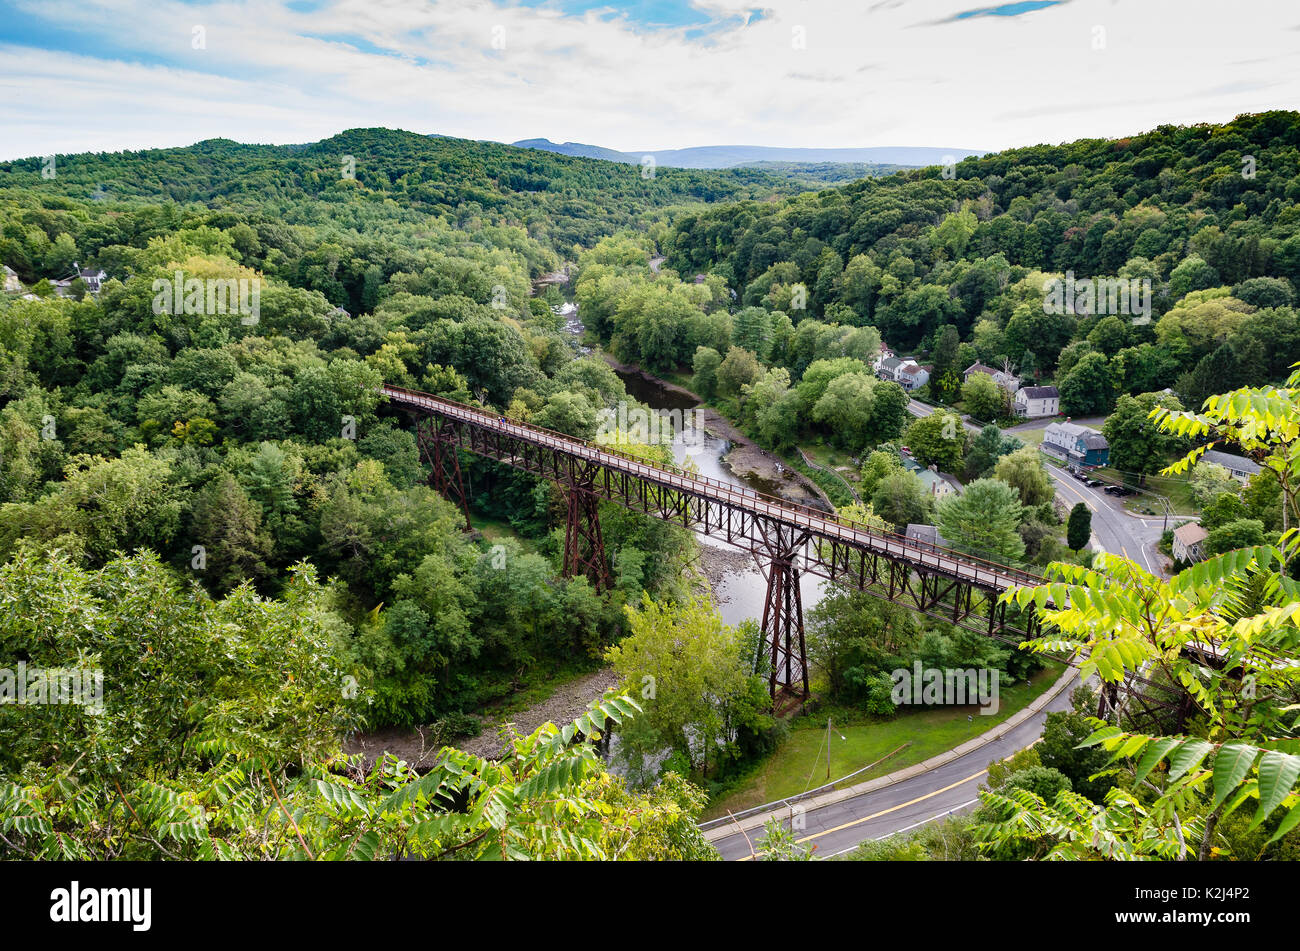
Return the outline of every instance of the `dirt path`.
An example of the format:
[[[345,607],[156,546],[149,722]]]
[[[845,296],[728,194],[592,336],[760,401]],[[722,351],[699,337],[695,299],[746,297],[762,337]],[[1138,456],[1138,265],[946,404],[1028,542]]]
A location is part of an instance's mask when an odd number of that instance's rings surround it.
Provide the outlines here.
[[[385,752],[392,753],[418,768],[429,768],[436,760],[443,745],[451,745],[463,751],[490,759],[498,757],[507,745],[499,731],[509,722],[519,734],[528,735],[547,721],[564,726],[586,710],[590,701],[598,698],[618,681],[612,668],[603,668],[562,685],[545,700],[527,709],[503,716],[490,712],[479,715],[483,730],[478,736],[440,743],[429,732],[427,726],[414,729],[392,728],[355,735],[345,746],[346,753],[363,754],[368,764],[372,764]]]

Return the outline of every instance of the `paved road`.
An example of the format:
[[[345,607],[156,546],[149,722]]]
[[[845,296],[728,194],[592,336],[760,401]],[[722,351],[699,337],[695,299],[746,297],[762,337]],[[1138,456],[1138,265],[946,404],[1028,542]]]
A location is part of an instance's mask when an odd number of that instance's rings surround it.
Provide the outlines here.
[[[799,840],[806,846],[816,846],[816,855],[829,856],[852,850],[861,842],[907,831],[948,814],[971,811],[978,803],[977,793],[991,762],[1001,760],[1038,741],[1048,712],[1068,709],[1071,690],[1065,690],[1048,704],[1045,709],[991,743],[960,758],[905,781],[803,814]],[[1093,513],[1094,542],[1107,551],[1131,558],[1156,574],[1162,562],[1155,548],[1162,531],[1162,519],[1141,519],[1125,513],[1116,499],[1073,478],[1064,468],[1047,464],[1058,495],[1071,506],[1082,500]],[[738,832],[713,841],[724,858],[734,860],[749,858],[755,831]],[[928,416],[936,409],[912,399],[907,407],[914,416]],[[977,434],[981,428],[964,420],[966,430]]]
[[[1154,574],[1163,574],[1164,559],[1156,549],[1165,526],[1163,518],[1142,518],[1128,514],[1118,499],[1107,495],[1099,488],[1090,488],[1070,475],[1066,469],[1049,463],[1046,467],[1055,484],[1058,496],[1071,507],[1083,501],[1092,513],[1094,544],[1105,550],[1131,559]],[[936,408],[912,399],[907,407],[914,416],[929,416]],[[1028,429],[1044,428],[1054,420],[1043,419],[1004,430],[1013,435]],[[978,434],[981,428],[964,420],[963,425],[970,432]]]
[[[1045,710],[986,746],[927,772],[884,788],[806,813],[803,817],[805,827],[798,832],[800,842],[806,847],[816,846],[816,856],[826,857],[853,849],[861,842],[903,832],[945,815],[970,811],[978,804],[977,791],[985,779],[989,762],[999,761],[1036,742],[1041,734],[1047,711],[1068,709],[1071,688],[1063,691],[1048,704]],[[750,842],[762,837],[762,829],[719,837],[713,843],[725,860],[742,860],[751,857]]]

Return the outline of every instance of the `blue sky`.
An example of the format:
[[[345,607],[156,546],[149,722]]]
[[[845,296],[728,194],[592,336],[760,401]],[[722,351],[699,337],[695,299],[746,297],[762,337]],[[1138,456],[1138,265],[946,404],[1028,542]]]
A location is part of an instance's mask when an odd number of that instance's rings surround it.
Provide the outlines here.
[[[822,147],[905,145],[984,149],[1140,131],[1165,122],[1223,121],[1241,112],[1300,107],[1300,16],[1290,0],[1255,0],[1246,16],[1239,5],[1193,0],[766,0],[632,0],[620,4],[582,0],[0,0],[0,157],[186,144],[215,135],[253,142],[308,142],[354,126],[377,125],[504,141],[540,136],[634,151],[729,143]]]

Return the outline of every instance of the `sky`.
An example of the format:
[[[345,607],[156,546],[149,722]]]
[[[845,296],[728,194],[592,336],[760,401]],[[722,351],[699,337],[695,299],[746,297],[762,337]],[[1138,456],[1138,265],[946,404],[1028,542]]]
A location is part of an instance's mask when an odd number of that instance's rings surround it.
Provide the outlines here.
[[[630,152],[724,144],[818,147],[927,146],[984,150],[1142,132],[1164,123],[1222,122],[1244,112],[1300,106],[1300,5],[1293,0],[1022,0],[629,0],[214,0],[0,0],[0,158],[185,145],[210,137],[277,144],[315,141],[349,128],[379,126],[505,142],[535,137],[595,144]]]

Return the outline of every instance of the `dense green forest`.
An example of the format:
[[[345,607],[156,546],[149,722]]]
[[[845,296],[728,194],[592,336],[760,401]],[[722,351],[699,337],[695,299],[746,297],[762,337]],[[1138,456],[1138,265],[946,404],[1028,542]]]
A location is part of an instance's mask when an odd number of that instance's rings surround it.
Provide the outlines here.
[[[355,632],[342,641],[358,673],[378,686],[367,715],[370,725],[420,722],[470,709],[517,683],[538,664],[590,663],[610,641],[624,598],[673,586],[689,545],[681,530],[616,511],[607,516],[605,534],[615,555],[616,597],[597,598],[583,580],[556,582],[552,530],[560,496],[533,479],[467,459],[476,511],[532,540],[526,550],[507,538],[495,559],[455,531],[452,508],[426,486],[408,421],[385,411],[374,388],[383,380],[508,407],[555,429],[591,437],[598,409],[626,398],[622,384],[599,359],[576,360],[553,309],[530,295],[530,279],[562,261],[568,245],[635,224],[644,227],[671,202],[771,192],[772,180],[749,174],[664,171],[650,180],[621,165],[396,132],[357,130],[305,148],[270,148],[209,141],[187,149],[60,158],[54,178],[42,179],[38,159],[0,167],[0,258],[37,291],[33,301],[6,294],[0,319],[3,366],[0,478],[5,506],[0,545],[7,557],[26,543],[75,551],[84,565],[104,566],[119,552],[148,547],[218,596],[247,580],[268,596],[280,593],[291,565],[307,558],[333,580],[333,608]],[[257,319],[198,308],[157,308],[155,284],[178,271],[189,277],[262,281]],[[65,296],[54,296],[49,282],[68,276],[75,261],[111,275],[97,296],[76,280]],[[343,177],[338,157],[355,159],[356,179]],[[505,557],[509,576],[491,566]]]
[[[1173,388],[1192,406],[1214,392],[1255,381],[1280,380],[1300,354],[1300,330],[1293,304],[1300,275],[1300,118],[1293,112],[1246,116],[1221,126],[1163,127],[1121,140],[1084,140],[1064,145],[1023,148],[851,184],[778,202],[737,202],[681,215],[663,246],[669,265],[685,276],[706,271],[736,290],[741,305],[762,307],[772,315],[760,336],[773,351],[759,357],[790,368],[796,381],[806,359],[793,350],[788,320],[874,327],[897,353],[924,351],[933,359],[932,389],[953,397],[962,380],[946,375],[979,360],[1000,366],[1005,357],[1026,377],[1058,382],[1065,411],[1082,414],[1106,412],[1118,396]],[[1044,281],[1068,273],[1077,278],[1150,279],[1154,297],[1148,323],[1109,313],[1044,313]],[[678,336],[645,355],[652,360],[690,364],[694,341]],[[795,286],[805,289],[802,307],[791,298]]]
[[[679,775],[714,776],[770,750],[781,730],[753,664],[754,627],[726,628],[690,583],[695,544],[685,529],[602,505],[613,589],[561,577],[564,495],[547,482],[465,455],[473,516],[496,535],[462,535],[460,512],[430,489],[408,420],[383,403],[379,383],[418,387],[585,439],[597,436],[599,412],[629,398],[620,379],[599,356],[582,356],[534,279],[567,263],[586,328],[621,358],[663,372],[690,373],[696,389],[771,447],[791,448],[810,430],[860,458],[864,503],[843,512],[878,530],[934,519],[953,545],[1014,564],[1067,560],[1038,453],[990,427],[973,439],[945,412],[911,423],[903,389],[872,374],[881,343],[930,354],[934,399],[956,400],[951,376],[974,359],[1012,361],[1024,375],[1058,382],[1068,411],[1126,413],[1145,434],[1151,412],[1173,412],[1236,386],[1281,383],[1300,354],[1294,287],[1300,279],[1300,115],[1273,112],[1217,127],[1164,128],[1132,139],[1017,150],[807,193],[810,172],[659,170],[387,130],[356,130],[304,147],[249,146],[218,139],[187,148],[0,163],[0,259],[25,287],[0,297],[0,651],[35,665],[94,664],[106,672],[105,715],[64,708],[38,723],[28,708],[1,706],[0,779],[0,850],[39,857],[711,857],[695,823],[704,795]],[[627,684],[658,683],[660,700],[610,695],[576,724],[516,740],[502,764],[454,752],[422,779],[393,758],[368,771],[335,758],[347,730],[432,723],[438,739],[457,735],[482,705],[604,658]],[[986,665],[1023,678],[1038,660],[837,591],[813,617],[813,639],[833,700],[888,715],[885,672],[898,664]],[[1271,543],[1296,515],[1291,489],[1260,490],[1224,518],[1259,514],[1262,535],[1195,580],[1204,591],[1233,590],[1232,621],[1296,597]],[[1044,281],[1063,272],[1151,279],[1153,320],[1043,311]],[[588,743],[612,719],[629,748],[672,753],[660,785],[635,790],[604,772]],[[1224,438],[1263,456],[1285,437],[1295,382],[1252,424],[1223,416]],[[935,504],[899,466],[899,439],[919,458],[969,480],[962,496]],[[178,272],[185,281],[257,283],[256,307],[238,311],[169,291]],[[1169,422],[1153,461],[1185,451],[1212,430]],[[1016,858],[1042,851],[1002,828],[984,843]],[[1005,796],[995,808],[1007,821],[1042,804]],[[1064,565],[1079,586],[1100,583],[1079,564]],[[73,266],[107,273],[96,293]],[[665,446],[633,448],[663,461]],[[1277,696],[1293,687],[1274,670]]]

